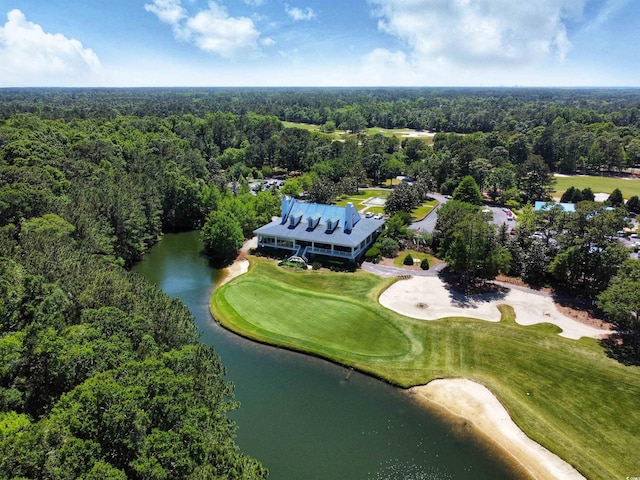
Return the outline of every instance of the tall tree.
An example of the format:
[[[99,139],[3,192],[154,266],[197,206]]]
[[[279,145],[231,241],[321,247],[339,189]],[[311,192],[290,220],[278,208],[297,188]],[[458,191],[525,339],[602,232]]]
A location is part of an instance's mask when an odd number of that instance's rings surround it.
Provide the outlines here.
[[[201,232],[206,253],[211,259],[214,264],[221,265],[233,259],[242,245],[244,238],[241,226],[237,219],[225,212],[221,211],[213,211],[207,218]]]
[[[598,296],[598,305],[609,319],[615,324],[623,339],[630,342],[630,346],[636,361],[640,361],[640,261],[628,259],[621,267],[618,273],[611,281],[610,286]]]
[[[466,202],[475,205],[482,205],[482,195],[477,183],[472,176],[469,175],[464,177],[453,193],[453,199],[462,202]]]

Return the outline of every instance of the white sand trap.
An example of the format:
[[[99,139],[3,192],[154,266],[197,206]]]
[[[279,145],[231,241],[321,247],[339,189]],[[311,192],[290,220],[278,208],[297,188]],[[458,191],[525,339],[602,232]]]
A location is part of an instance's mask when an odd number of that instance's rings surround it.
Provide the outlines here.
[[[525,435],[513,421],[507,411],[493,394],[485,386],[466,379],[440,379],[423,386],[414,387],[409,390],[410,394],[434,403],[448,412],[465,419],[490,438],[512,456],[536,479],[560,479],[564,480],[583,479],[582,475],[569,464]]]
[[[465,296],[447,288],[442,280],[437,277],[422,277],[416,276],[395,283],[380,295],[379,301],[381,305],[403,315],[418,319],[431,320],[455,316],[469,317],[499,323],[501,316],[498,305],[507,304],[513,307],[516,315],[516,322],[521,325],[530,325],[542,323],[551,323],[563,329],[559,335],[567,338],[576,339],[583,337],[602,338],[609,335],[611,331],[597,329],[576,321],[560,313],[551,298],[512,288],[505,294],[481,294]]]
[[[600,192],[594,194],[594,200],[597,202],[604,202],[609,199],[610,194],[608,193],[604,193]]]

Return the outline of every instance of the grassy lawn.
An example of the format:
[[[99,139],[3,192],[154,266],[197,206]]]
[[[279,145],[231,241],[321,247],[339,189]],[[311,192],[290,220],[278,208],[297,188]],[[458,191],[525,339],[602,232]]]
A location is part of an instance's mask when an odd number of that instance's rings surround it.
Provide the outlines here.
[[[250,272],[213,291],[211,313],[219,322],[240,334],[256,340],[302,351],[353,367],[403,387],[424,384],[436,378],[464,377],[486,385],[506,407],[517,424],[532,438],[576,467],[588,478],[622,478],[640,473],[640,408],[640,368],[623,366],[605,356],[597,341],[589,339],[575,341],[558,337],[558,328],[550,325],[527,327],[516,325],[511,307],[502,307],[503,321],[494,323],[466,318],[449,318],[434,322],[414,320],[384,309],[377,302],[378,297],[394,280],[359,271],[354,274],[319,271],[289,271],[265,260],[251,257]]]
[[[594,193],[606,193],[610,194],[615,188],[619,188],[622,192],[624,198],[627,199],[634,195],[640,196],[640,180],[595,176],[573,176],[569,177],[556,177],[555,190],[552,195],[559,198],[569,187],[573,186],[581,190],[590,187]]]
[[[414,221],[419,220],[423,218],[436,207],[438,203],[436,199],[431,201],[425,202],[423,204],[412,211],[412,217]]]
[[[361,190],[358,194],[354,195],[346,196],[341,197],[336,203],[336,205],[341,206],[346,206],[347,202],[352,202],[357,209],[359,210],[367,206],[365,203],[368,199],[376,197],[386,199],[392,191],[386,190],[381,189],[379,190]],[[376,206],[371,205],[367,211],[375,211],[371,209]],[[382,213],[383,209],[379,211]]]
[[[430,269],[436,265],[441,262],[441,261],[430,255],[426,253],[416,251],[411,249],[407,249],[399,253],[396,257],[393,262],[395,266],[400,268],[404,266],[403,262],[405,257],[409,254],[415,259],[422,261],[424,259],[428,257]]]
[[[367,207],[366,201],[371,198],[375,197],[387,199],[391,191],[389,190],[361,190],[358,195],[345,196],[339,199],[335,204],[339,206],[346,206],[347,202],[352,202],[357,209],[360,210]],[[412,217],[414,221],[422,219],[437,205],[437,200],[432,200],[434,201],[425,202],[420,206],[415,209],[412,213]],[[375,214],[380,213],[384,213],[384,206],[379,206],[369,205],[366,211]]]

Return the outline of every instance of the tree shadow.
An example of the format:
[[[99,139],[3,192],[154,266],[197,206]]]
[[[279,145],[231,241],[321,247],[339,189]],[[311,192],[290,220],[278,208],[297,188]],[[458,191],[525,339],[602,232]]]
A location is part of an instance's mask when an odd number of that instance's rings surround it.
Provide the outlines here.
[[[600,344],[603,348],[608,356],[613,359],[626,366],[640,366],[640,357],[634,352],[633,345],[632,335],[627,335],[616,332],[607,338],[600,340]]]
[[[449,293],[452,305],[459,308],[478,308],[479,304],[502,300],[506,297],[510,289],[492,282],[479,279],[467,283],[463,286],[461,276],[456,274],[439,272],[439,275]]]

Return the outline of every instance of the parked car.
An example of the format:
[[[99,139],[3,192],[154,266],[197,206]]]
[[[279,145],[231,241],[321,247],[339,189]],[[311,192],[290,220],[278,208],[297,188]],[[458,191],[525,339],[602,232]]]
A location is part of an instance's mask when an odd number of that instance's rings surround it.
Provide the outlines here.
[[[373,217],[373,213],[371,212],[366,212],[365,217],[365,218],[369,218]]]
[[[383,215],[381,214],[375,214],[373,218],[377,220],[379,220],[383,218]]]

